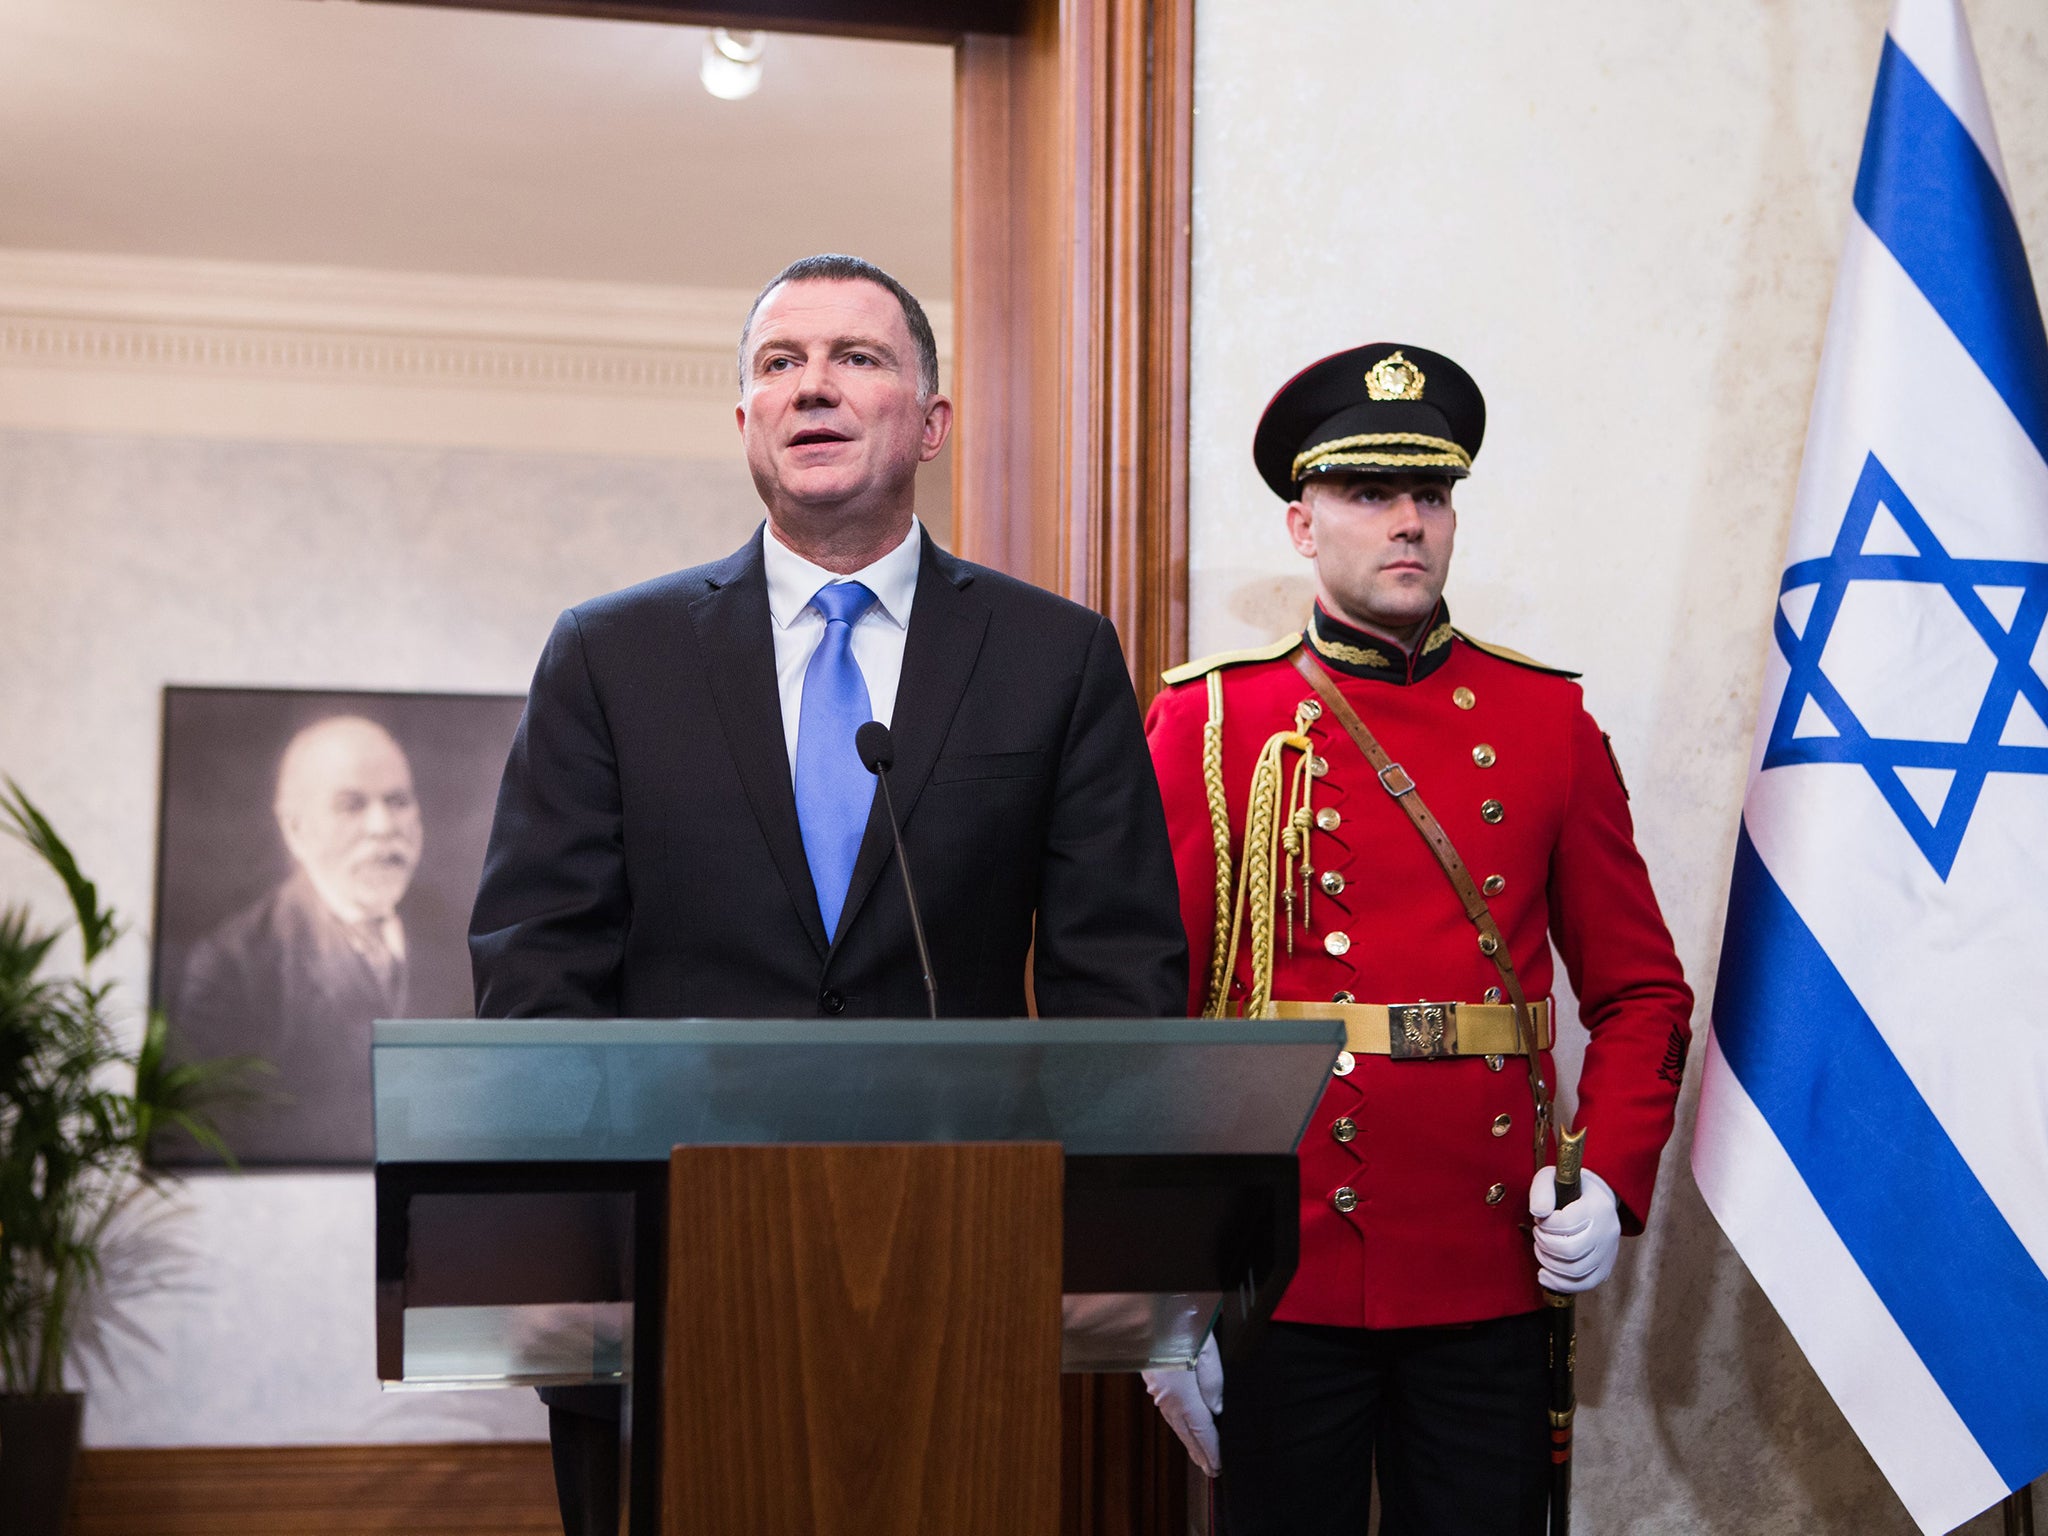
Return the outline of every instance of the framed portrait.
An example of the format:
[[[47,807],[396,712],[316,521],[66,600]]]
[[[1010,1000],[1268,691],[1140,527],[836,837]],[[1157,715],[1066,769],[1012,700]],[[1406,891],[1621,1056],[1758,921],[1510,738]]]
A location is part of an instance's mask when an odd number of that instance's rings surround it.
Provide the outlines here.
[[[254,1055],[271,1066],[217,1116],[230,1148],[246,1167],[368,1165],[373,1152],[368,1046],[375,1018],[467,1018],[474,1009],[465,930],[483,862],[497,788],[524,701],[520,697],[170,686],[165,695],[151,1000],[170,1018],[172,1059]],[[187,1139],[163,1137],[152,1156],[165,1166],[207,1165],[215,1159]]]

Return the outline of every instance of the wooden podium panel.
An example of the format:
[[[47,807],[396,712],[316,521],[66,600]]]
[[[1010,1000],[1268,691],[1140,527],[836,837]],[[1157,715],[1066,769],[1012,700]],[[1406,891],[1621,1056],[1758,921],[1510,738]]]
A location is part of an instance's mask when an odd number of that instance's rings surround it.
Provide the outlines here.
[[[1060,1522],[1060,1395],[1063,1154],[1058,1143],[679,1147],[671,1154],[661,1528],[669,1536],[961,1536],[1055,1536]]]

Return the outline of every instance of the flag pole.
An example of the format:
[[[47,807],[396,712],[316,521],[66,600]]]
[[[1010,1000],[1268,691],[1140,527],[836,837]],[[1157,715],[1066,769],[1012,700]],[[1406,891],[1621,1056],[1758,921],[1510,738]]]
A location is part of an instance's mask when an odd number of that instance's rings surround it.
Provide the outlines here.
[[[2014,1491],[2001,1504],[2004,1536],[2034,1536],[2035,1530],[2033,1514],[2032,1485],[2030,1484]]]

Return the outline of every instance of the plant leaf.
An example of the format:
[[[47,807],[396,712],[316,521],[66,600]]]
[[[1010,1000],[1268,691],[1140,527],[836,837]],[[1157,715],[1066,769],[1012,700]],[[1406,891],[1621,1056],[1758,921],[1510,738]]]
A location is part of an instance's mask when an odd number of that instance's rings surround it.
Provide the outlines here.
[[[1,828],[36,852],[65,885],[77,920],[86,963],[88,967],[119,938],[119,926],[113,910],[101,906],[95,884],[84,876],[69,848],[11,777],[6,779],[6,794],[0,794],[0,812],[7,820]]]
[[[146,1162],[151,1134],[175,1128],[232,1162],[210,1113],[213,1106],[237,1095],[253,1066],[245,1059],[171,1063],[167,1045],[170,1028],[159,1013],[146,1016],[141,1045],[132,1053],[123,1047],[111,1022],[115,983],[93,981],[89,965],[120,937],[120,927],[51,825],[12,780],[0,779],[0,830],[28,846],[63,881],[78,924],[85,967],[74,974],[43,974],[61,930],[41,932],[21,905],[0,906],[0,1391],[61,1391],[65,1362],[77,1348],[90,1351],[102,1307],[117,1303],[121,1274],[107,1265],[112,1217],[138,1190],[175,1182]]]

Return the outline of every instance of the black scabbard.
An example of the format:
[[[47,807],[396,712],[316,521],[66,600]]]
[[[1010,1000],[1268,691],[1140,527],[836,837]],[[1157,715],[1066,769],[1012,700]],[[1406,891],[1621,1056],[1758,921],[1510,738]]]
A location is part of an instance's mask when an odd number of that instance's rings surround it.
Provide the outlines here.
[[[1574,1378],[1576,1359],[1575,1296],[1544,1291],[1549,1320],[1548,1346],[1551,1388],[1548,1414],[1551,1446],[1551,1470],[1548,1536],[1569,1536],[1573,1430],[1576,1403]],[[1560,1132],[1555,1181],[1556,1208],[1561,1210],[1579,1197],[1585,1131]]]

